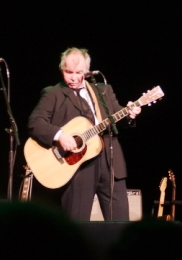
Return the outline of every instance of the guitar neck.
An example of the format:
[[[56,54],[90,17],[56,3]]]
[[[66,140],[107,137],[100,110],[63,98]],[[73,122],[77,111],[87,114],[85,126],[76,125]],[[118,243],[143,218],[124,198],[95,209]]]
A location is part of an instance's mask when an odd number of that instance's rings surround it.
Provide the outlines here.
[[[159,206],[158,211],[158,215],[156,216],[161,217],[163,215],[163,211],[164,209],[163,205],[165,200],[165,193],[166,192],[162,191],[160,197]]]
[[[93,136],[97,135],[101,133],[111,124],[111,120],[108,118],[102,121],[102,122],[95,126],[94,126],[83,133],[83,136],[85,140],[86,141],[93,137]],[[125,117],[128,116],[129,112],[128,113],[129,108],[128,107],[124,107],[126,108],[123,108],[111,116],[114,122],[115,123],[119,121]],[[138,100],[134,102],[130,107],[139,107],[141,106],[139,100]]]
[[[94,126],[88,130],[82,135],[85,140],[86,141],[93,137],[95,135],[97,135],[104,131],[111,123],[115,123],[127,116],[129,113],[129,107],[124,107],[126,108],[123,108],[119,111],[104,120],[96,126]],[[149,104],[147,105],[151,105],[151,102],[156,102],[156,100],[164,96],[164,94],[160,87],[161,86],[158,86],[156,87],[150,91],[147,91],[147,94],[145,93],[144,92],[142,97],[141,97],[131,105],[130,104],[130,108],[135,107],[139,107]]]
[[[22,202],[25,202],[29,200],[30,192],[31,192],[30,190],[32,187],[31,188],[32,184],[32,176],[29,176],[31,172],[29,169],[27,171],[26,169],[25,177],[23,181],[22,191],[21,194],[21,198],[20,198]]]
[[[176,187],[175,176],[172,170],[171,169],[167,172],[169,173],[169,178],[172,184],[172,201],[175,201],[176,199]],[[172,204],[171,207],[171,217],[173,221],[175,218],[175,204]]]
[[[171,206],[171,215],[173,221],[175,218],[175,206],[173,203]],[[177,188],[173,187],[172,192],[172,201],[175,201],[176,199],[176,189]]]

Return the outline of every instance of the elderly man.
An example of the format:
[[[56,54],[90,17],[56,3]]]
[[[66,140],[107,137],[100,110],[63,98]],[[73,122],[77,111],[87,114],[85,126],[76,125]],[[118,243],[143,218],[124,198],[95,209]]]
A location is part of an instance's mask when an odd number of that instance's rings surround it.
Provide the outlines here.
[[[68,48],[61,56],[60,68],[64,81],[54,86],[43,89],[41,98],[38,104],[30,116],[28,123],[29,132],[30,136],[38,142],[41,141],[42,143],[51,147],[55,141],[60,144],[63,158],[66,153],[68,153],[78,149],[78,143],[75,137],[71,135],[64,130],[64,125],[68,123],[74,118],[80,116],[88,119],[94,125],[98,125],[100,122],[108,117],[104,106],[99,98],[98,92],[94,84],[88,83],[85,79],[85,73],[89,71],[90,65],[90,57],[86,49]],[[74,175],[60,190],[62,207],[70,216],[73,220],[89,220],[90,218],[94,195],[97,194],[102,212],[105,220],[129,220],[129,214],[125,179],[127,174],[123,153],[120,145],[117,136],[113,135],[112,141],[113,151],[113,159],[111,162],[110,143],[110,135],[107,128],[102,134],[103,145],[100,153],[85,161],[77,170]],[[97,83],[98,88],[111,114],[111,115],[122,109],[118,102],[111,86]],[[128,122],[134,119],[141,112],[141,108],[138,107],[128,108]],[[113,182],[111,186],[111,174],[113,174]],[[131,100],[126,106],[131,107]],[[80,88],[80,93],[77,92]],[[81,95],[81,100],[78,96]]]

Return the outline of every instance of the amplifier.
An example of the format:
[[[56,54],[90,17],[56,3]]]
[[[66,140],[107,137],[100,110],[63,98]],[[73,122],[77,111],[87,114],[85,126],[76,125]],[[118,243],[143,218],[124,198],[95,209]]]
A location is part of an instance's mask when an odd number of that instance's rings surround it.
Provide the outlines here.
[[[141,220],[142,218],[142,197],[141,190],[135,189],[127,189],[127,193],[129,205],[129,219],[130,221],[134,221]],[[102,221],[104,220],[100,207],[99,201],[97,195],[95,194],[92,208],[90,220],[97,221]]]

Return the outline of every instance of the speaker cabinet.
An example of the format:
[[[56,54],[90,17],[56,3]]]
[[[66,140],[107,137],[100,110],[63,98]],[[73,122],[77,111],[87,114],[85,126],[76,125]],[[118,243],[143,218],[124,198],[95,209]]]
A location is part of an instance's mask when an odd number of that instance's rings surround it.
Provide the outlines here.
[[[127,193],[129,206],[129,219],[130,221],[134,221],[141,220],[142,218],[142,199],[141,190],[135,189],[127,189]],[[95,195],[94,198],[91,214],[90,220],[95,221],[102,221],[104,220],[100,207],[99,201],[97,195]]]

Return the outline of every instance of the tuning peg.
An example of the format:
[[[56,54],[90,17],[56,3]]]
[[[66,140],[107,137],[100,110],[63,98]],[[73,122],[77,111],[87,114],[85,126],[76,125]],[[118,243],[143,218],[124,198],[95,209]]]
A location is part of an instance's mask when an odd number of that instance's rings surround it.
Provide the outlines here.
[[[155,99],[153,102],[154,104],[158,102],[156,101]]]
[[[145,91],[143,94],[142,92],[142,95],[146,95]]]
[[[148,103],[148,106],[151,106],[151,103]]]

